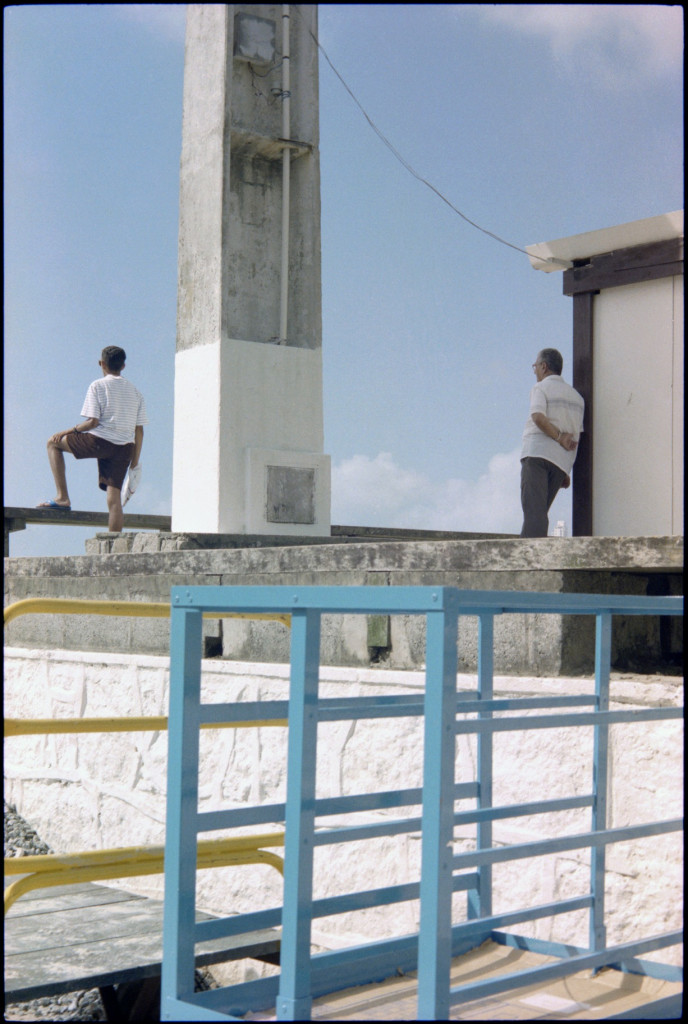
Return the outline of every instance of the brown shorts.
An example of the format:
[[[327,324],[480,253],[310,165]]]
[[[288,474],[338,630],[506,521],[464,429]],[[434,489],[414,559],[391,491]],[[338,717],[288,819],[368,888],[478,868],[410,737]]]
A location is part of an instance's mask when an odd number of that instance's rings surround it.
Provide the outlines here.
[[[85,432],[73,432],[64,436],[64,440],[73,456],[78,459],[96,458],[98,463],[99,488],[105,492],[109,485],[121,490],[134,450],[134,444],[117,445],[87,431]]]

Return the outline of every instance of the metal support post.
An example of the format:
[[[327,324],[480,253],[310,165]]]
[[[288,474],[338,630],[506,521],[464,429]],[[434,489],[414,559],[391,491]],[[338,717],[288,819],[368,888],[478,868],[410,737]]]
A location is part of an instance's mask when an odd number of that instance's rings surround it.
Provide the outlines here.
[[[317,717],[320,641],[320,613],[315,611],[293,611],[292,616],[291,669],[289,711],[289,733],[287,763],[287,790],[285,826],[284,885],[282,921],[282,949],[280,985],[276,1008],[278,1020],[309,1020],[312,1006],[310,949],[312,914],[313,840],[315,813]]]
[[[608,751],[609,725],[597,724],[594,729],[593,776],[593,799],[591,831],[601,831],[607,828]],[[591,849],[591,891],[593,898],[591,910],[589,943],[592,951],[604,950],[606,943],[605,910],[605,864],[606,850],[603,845]],[[596,615],[595,673],[596,711],[609,711],[609,704],[612,624],[612,616],[608,612]]]
[[[479,615],[478,626],[478,695],[480,700],[488,701],[493,699],[494,688],[493,679],[493,663],[494,615]],[[477,738],[477,779],[479,788],[477,803],[478,809],[488,808],[492,806],[493,733],[489,732],[479,732]],[[492,865],[484,864],[478,868],[478,888],[467,891],[467,915],[469,919],[492,916]],[[477,823],[477,848],[481,850],[490,849],[492,845],[492,820],[488,820]],[[492,719],[492,712],[480,711],[479,719]]]
[[[195,892],[196,880],[198,773],[202,627],[201,610],[180,608],[171,608],[168,764],[168,790],[167,794],[163,936],[163,956],[161,982],[161,1019],[180,1019],[175,1016],[165,1016],[165,1002],[191,997],[194,991],[195,943]]]
[[[420,886],[421,906],[418,955],[418,1001],[417,1016],[419,1020],[448,1020],[450,1002],[451,933],[452,915],[452,884],[455,736],[458,612],[445,608],[427,615],[422,834],[421,878]]]

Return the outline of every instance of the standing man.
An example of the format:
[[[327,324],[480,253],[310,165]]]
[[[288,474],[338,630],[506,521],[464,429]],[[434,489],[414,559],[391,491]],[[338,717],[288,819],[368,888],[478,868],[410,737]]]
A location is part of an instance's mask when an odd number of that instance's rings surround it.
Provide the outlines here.
[[[147,422],[143,397],[133,384],[120,375],[126,360],[126,351],[116,346],[109,346],[103,349],[99,362],[103,376],[90,385],[80,414],[88,419],[75,427],[55,433],[47,443],[48,456],[56,487],[56,498],[42,503],[36,507],[72,509],[66,479],[64,452],[71,452],[76,459],[96,458],[98,462],[98,480],[100,489],[105,491],[109,516],[108,528],[112,532],[121,532],[123,525],[121,490],[127,470],[138,466],[143,440],[143,427]]]
[[[563,358],[556,349],[547,348],[540,351],[533,366],[537,382],[530,393],[530,414],[523,432],[521,462],[521,500],[524,517],[521,537],[546,537],[548,533],[548,511],[559,490],[570,486],[570,474],[576,457],[578,443],[583,424],[584,402],[582,396],[562,379]]]

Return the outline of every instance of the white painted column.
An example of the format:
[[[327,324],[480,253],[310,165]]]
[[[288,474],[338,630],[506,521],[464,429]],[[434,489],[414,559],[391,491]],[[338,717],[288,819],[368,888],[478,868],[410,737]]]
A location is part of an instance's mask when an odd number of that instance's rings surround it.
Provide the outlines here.
[[[317,34],[317,5],[304,5],[290,21],[290,191],[286,337],[281,319],[283,213],[282,39],[283,5],[188,5],[180,192],[179,273],[175,396],[172,528],[176,532],[330,535],[330,464],[323,450],[319,157],[317,48],[309,30]]]

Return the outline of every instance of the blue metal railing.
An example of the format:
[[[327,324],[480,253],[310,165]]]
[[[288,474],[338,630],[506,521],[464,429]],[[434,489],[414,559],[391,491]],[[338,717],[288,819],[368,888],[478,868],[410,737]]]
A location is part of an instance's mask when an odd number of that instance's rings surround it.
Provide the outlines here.
[[[663,969],[662,977],[679,978],[679,969],[637,961],[638,956],[682,942],[681,930],[607,948],[605,930],[605,852],[608,844],[679,831],[682,819],[608,829],[606,804],[609,726],[613,724],[680,719],[682,708],[608,710],[613,615],[681,615],[683,598],[467,591],[443,587],[173,587],[172,600],[167,822],[161,1020],[234,1020],[248,1011],[276,1007],[277,1020],[308,1020],[313,997],[408,970],[418,969],[418,1019],[447,1020],[452,1005],[606,964],[643,973]],[[321,615],[325,614],[412,614],[426,617],[426,682],[424,695],[322,699],[318,694]],[[494,616],[505,614],[591,615],[596,617],[595,696],[495,700],[492,693]],[[211,612],[290,612],[292,619],[289,701],[201,704],[201,614]],[[423,787],[316,800],[318,722],[420,715],[424,720]],[[199,729],[204,722],[289,716],[286,802],[204,813],[198,811]],[[283,821],[285,825],[283,905],[198,923],[194,920],[197,833]],[[503,807],[492,806],[492,743],[495,732],[586,726],[595,731],[590,793]],[[420,881],[313,900],[313,860],[315,847],[420,830],[422,834]],[[488,939],[539,950],[542,942],[498,930],[583,908],[589,912],[589,945],[587,949],[548,943],[546,952],[560,956],[560,962],[451,989],[450,959]],[[492,908],[492,865],[579,848],[591,850],[589,893],[498,915]],[[282,930],[280,976],[194,994],[194,951],[196,942],[280,925]],[[311,955],[311,925],[317,917],[420,898],[419,933]],[[590,832],[495,848],[492,843],[492,823],[500,819],[587,807],[592,811]],[[478,690],[457,693],[457,634],[461,616],[479,617]],[[322,825],[328,815],[422,805],[422,815],[331,829]],[[469,733],[477,734],[477,778],[473,783],[455,783],[455,737]],[[455,825],[476,824],[476,850],[452,854]],[[466,920],[455,924],[452,919],[452,893],[466,891]],[[553,710],[559,713],[497,718],[498,711]],[[474,798],[475,810],[455,812],[455,800]]]

